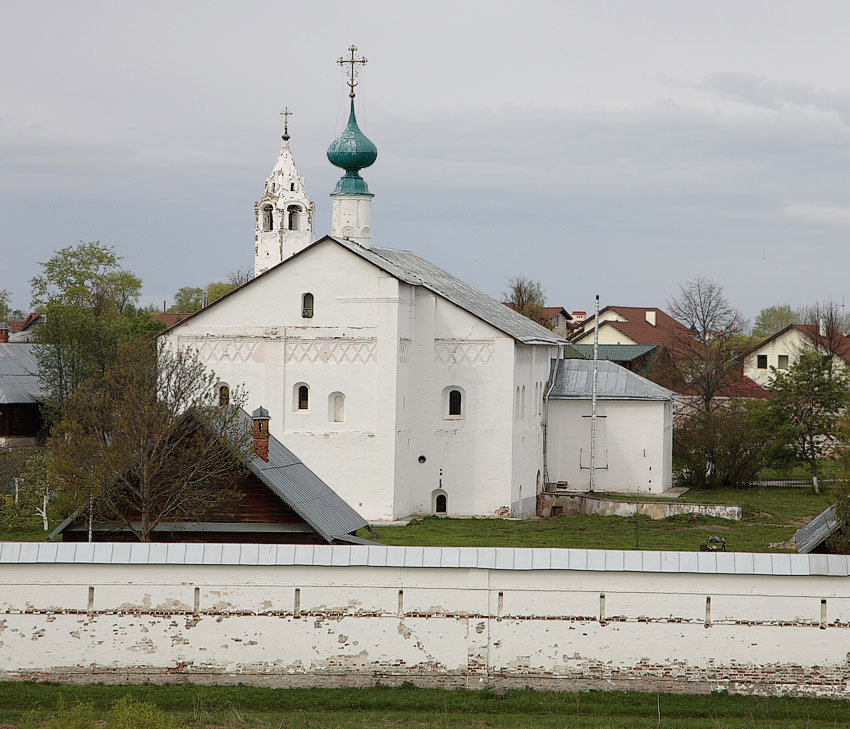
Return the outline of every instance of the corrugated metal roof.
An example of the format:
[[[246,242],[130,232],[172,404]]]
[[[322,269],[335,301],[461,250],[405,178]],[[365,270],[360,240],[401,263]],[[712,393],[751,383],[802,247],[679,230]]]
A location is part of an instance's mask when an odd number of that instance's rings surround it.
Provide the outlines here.
[[[42,394],[38,379],[38,366],[34,353],[34,345],[29,343],[5,343],[0,345],[0,404],[35,403],[40,399]]]
[[[566,340],[545,327],[522,315],[449,273],[409,251],[378,247],[365,248],[353,242],[337,238],[330,238],[339,244],[406,283],[423,287],[430,290],[481,319],[497,329],[525,344],[565,344]]]
[[[668,400],[673,399],[674,393],[612,362],[598,361],[597,397],[601,400]],[[554,359],[551,364],[554,369],[554,381],[549,395],[550,399],[588,399],[592,397],[593,364],[592,360],[574,359]]]
[[[840,526],[836,513],[835,505],[832,505],[795,533],[795,542],[798,553],[809,553],[835,532]]]
[[[90,564],[159,564],[355,566],[516,570],[569,570],[574,571],[813,576],[847,576],[850,572],[850,555],[741,553],[735,552],[685,552],[534,548],[464,547],[425,547],[369,545],[220,544],[208,543],[4,542],[0,544],[0,564],[34,564],[57,563]]]
[[[643,356],[655,349],[659,345],[622,345],[600,344],[598,347],[598,359],[619,362],[630,362]],[[571,344],[572,348],[587,359],[592,359],[593,355],[593,344]]]

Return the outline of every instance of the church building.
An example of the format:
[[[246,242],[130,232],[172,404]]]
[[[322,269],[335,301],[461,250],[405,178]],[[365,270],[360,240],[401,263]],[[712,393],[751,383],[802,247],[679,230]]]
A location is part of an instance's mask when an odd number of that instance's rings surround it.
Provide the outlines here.
[[[376,162],[377,148],[359,129],[354,109],[354,82],[350,73],[351,101],[348,125],[328,149],[328,161],[345,171],[332,194],[331,234],[314,240],[314,206],[292,156],[287,125],[282,148],[256,208],[255,278],[167,330],[163,335],[171,346],[193,347],[218,378],[223,398],[237,385],[247,389],[249,410],[262,406],[268,410],[270,431],[368,521],[389,520],[419,514],[533,516],[544,479],[543,401],[552,358],[561,358],[565,340],[410,251],[373,245],[371,210],[373,195],[359,172]]]

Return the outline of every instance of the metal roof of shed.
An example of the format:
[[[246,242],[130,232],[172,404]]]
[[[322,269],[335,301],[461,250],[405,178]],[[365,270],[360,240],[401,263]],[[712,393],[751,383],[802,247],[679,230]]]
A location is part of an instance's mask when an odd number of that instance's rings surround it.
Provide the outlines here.
[[[659,345],[644,345],[600,344],[598,347],[598,359],[617,362],[630,362],[641,357],[654,350]],[[586,359],[592,359],[593,355],[593,344],[573,344],[569,345]]]
[[[798,553],[809,553],[839,529],[840,524],[837,518],[835,505],[832,505],[795,533],[795,542]]]
[[[17,342],[0,344],[0,404],[12,404],[35,403],[40,400],[42,393],[38,378],[38,365],[34,353],[34,345],[30,343]]]
[[[612,572],[676,573],[741,575],[850,576],[850,555],[647,551],[537,548],[458,547],[425,547],[370,545],[223,544],[213,543],[38,542],[0,542],[0,564],[33,564],[204,565],[353,566],[514,570],[558,570]]]
[[[604,400],[654,400],[659,401],[670,400],[674,397],[674,393],[638,375],[615,363],[601,360],[598,363],[598,377],[597,398]],[[553,359],[551,366],[554,374],[552,387],[549,394],[549,399],[588,399],[592,397],[593,364],[592,360],[574,359]]]

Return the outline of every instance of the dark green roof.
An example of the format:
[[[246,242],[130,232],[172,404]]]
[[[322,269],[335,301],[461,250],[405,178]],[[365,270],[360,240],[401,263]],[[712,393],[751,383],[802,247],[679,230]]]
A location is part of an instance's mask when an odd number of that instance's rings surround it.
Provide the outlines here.
[[[598,347],[598,359],[616,362],[630,362],[640,358],[655,349],[657,345],[620,345],[600,344]],[[571,344],[569,346],[585,359],[593,359],[593,344]]]

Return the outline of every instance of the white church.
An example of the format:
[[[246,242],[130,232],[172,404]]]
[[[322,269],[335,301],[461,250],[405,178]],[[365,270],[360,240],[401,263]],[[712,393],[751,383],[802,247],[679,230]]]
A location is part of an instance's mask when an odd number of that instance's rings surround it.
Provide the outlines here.
[[[359,129],[354,110],[354,83],[350,83],[351,110],[347,126],[326,152],[330,162],[345,171],[332,194],[331,234],[314,239],[314,208],[292,155],[288,132],[261,198],[255,205],[255,278],[163,333],[170,345],[195,348],[218,379],[222,398],[238,385],[247,389],[249,410],[263,405],[270,414],[269,430],[368,521],[390,520],[418,514],[533,516],[545,478],[544,409],[552,361],[562,358],[564,339],[413,253],[372,244],[371,194],[359,171],[375,163],[377,148]],[[549,434],[548,438],[570,438],[569,434]]]

